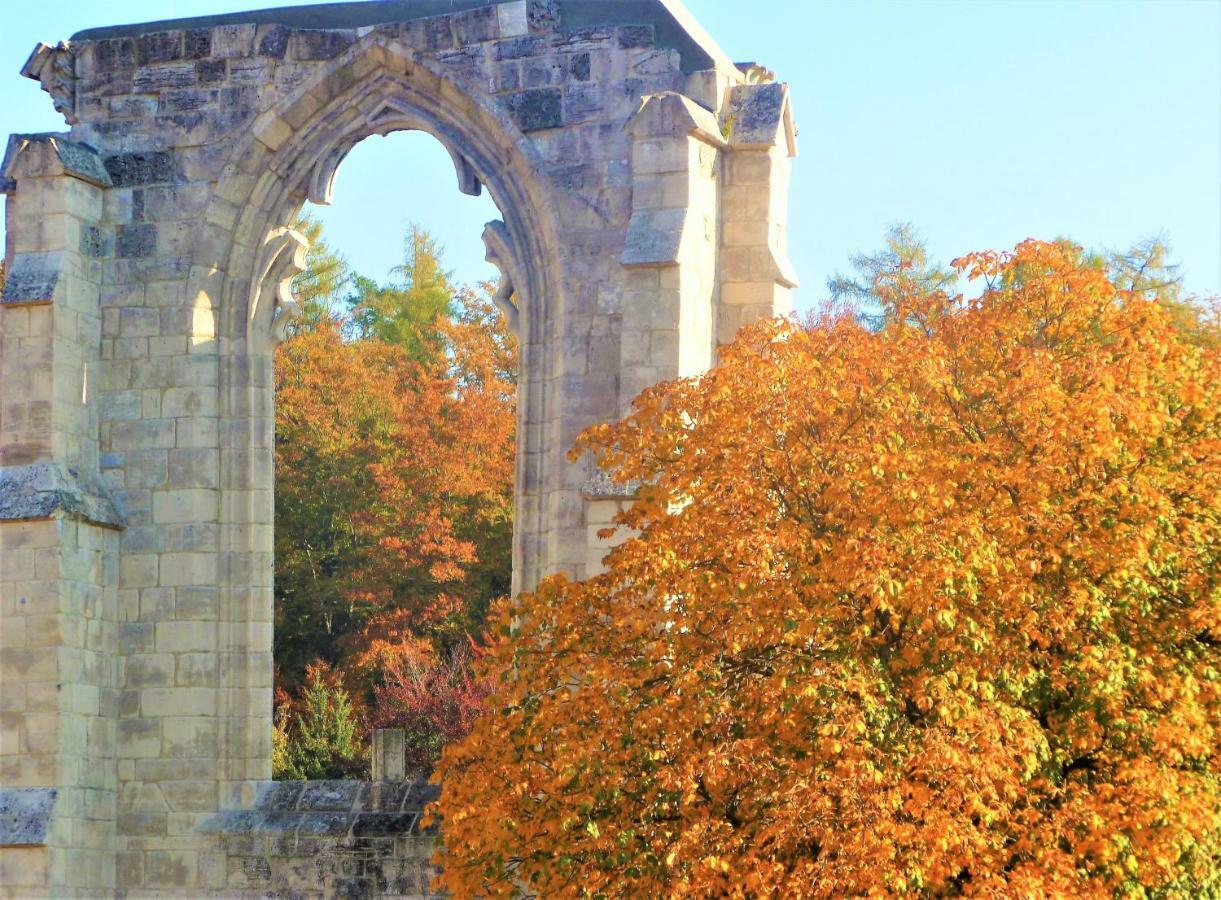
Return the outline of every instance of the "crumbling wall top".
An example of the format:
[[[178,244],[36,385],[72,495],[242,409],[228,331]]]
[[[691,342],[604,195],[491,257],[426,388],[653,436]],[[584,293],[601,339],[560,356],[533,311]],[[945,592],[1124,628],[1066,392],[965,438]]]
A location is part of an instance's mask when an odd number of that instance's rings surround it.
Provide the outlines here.
[[[678,50],[684,73],[716,68],[736,72],[732,62],[677,0],[365,0],[354,2],[263,9],[244,12],[87,29],[72,35],[72,43],[136,36],[173,30],[200,29],[243,24],[273,24],[302,29],[339,30],[362,28],[459,13],[480,8],[520,6],[529,10],[529,19],[537,27],[543,22],[560,29],[583,28],[599,25],[640,25],[653,27],[658,47]]]

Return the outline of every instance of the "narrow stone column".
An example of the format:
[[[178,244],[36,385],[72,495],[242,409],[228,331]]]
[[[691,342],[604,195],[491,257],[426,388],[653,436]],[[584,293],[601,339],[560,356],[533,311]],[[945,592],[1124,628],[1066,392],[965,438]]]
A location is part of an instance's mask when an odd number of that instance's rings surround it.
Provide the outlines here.
[[[60,893],[114,885],[115,754],[117,698],[117,573],[119,516],[98,476],[96,384],[100,362],[101,319],[98,306],[101,263],[110,239],[100,226],[108,175],[94,150],[56,135],[23,135],[12,138],[0,177],[8,197],[6,259],[11,263],[0,309],[0,811],[0,885],[36,885]]]
[[[635,395],[661,380],[698,374],[712,365],[714,345],[713,320],[717,290],[718,229],[720,198],[720,152],[725,146],[715,115],[691,99],[675,92],[648,96],[631,124],[633,188],[632,212],[621,262],[627,272],[623,298],[620,349],[620,411],[626,414]]]
[[[630,124],[632,181],[631,215],[621,262],[623,269],[618,397],[619,413],[628,414],[633,399],[644,389],[660,381],[699,374],[713,364],[721,183],[721,154],[726,146],[714,114],[691,98],[673,91],[646,97]],[[585,576],[598,572],[608,551],[627,536],[621,532],[605,538],[615,515],[631,503],[633,491],[598,473],[583,485],[586,531]]]
[[[2,174],[8,196],[5,258],[10,262],[2,301],[5,312],[5,336],[3,364],[4,413],[0,421],[0,465],[7,467],[54,461],[70,469],[97,471],[97,407],[89,399],[96,394],[101,328],[98,294],[102,262],[110,238],[100,229],[104,190],[111,182],[95,151],[57,135],[18,135],[11,139]]]
[[[732,88],[720,118],[731,149],[727,157],[722,213],[720,272],[720,299],[716,327],[717,343],[729,342],[742,326],[758,319],[790,313],[792,307],[791,292],[798,282],[787,252],[787,195],[792,157],[796,155],[796,140],[787,85],[772,83],[738,85]]]
[[[405,729],[375,729],[373,733],[372,748],[372,778],[373,782],[402,781],[406,778],[405,757]]]

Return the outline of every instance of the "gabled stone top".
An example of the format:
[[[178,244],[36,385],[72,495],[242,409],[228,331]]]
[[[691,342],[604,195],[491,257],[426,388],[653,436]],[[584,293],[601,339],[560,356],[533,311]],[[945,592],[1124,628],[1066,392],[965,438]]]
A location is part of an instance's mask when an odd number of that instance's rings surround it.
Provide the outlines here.
[[[362,0],[354,2],[262,9],[247,12],[165,20],[136,24],[93,28],[80,31],[71,38],[72,44],[170,31],[203,29],[244,24],[270,24],[308,30],[349,30],[453,14],[486,7],[519,6],[536,6],[532,0]],[[675,49],[680,53],[682,70],[687,73],[715,68],[736,71],[725,54],[694,20],[678,0],[544,0],[539,6],[555,10],[553,16],[541,17],[560,30],[606,25],[652,25],[657,47]],[[540,20],[531,9],[531,21]]]
[[[40,133],[14,134],[9,137],[3,161],[0,165],[0,191],[11,191],[15,186],[13,169],[20,154],[32,144],[47,144],[53,149],[63,168],[64,173],[101,187],[113,187],[113,182],[98,152],[92,147],[86,144],[69,140],[66,133]]]
[[[722,114],[723,126],[730,144],[736,147],[769,147],[784,140],[790,157],[797,156],[796,130],[792,117],[788,86],[783,83],[751,83],[735,86],[730,93],[728,103]]]

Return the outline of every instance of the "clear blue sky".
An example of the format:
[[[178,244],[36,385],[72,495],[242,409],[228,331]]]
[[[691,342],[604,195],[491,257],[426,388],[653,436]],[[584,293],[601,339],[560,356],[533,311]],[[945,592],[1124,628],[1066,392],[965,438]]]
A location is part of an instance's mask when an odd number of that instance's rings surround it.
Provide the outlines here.
[[[911,220],[923,231],[934,253],[945,260],[968,250],[1009,246],[1026,237],[1069,236],[1090,247],[1120,247],[1158,231],[1168,236],[1192,293],[1221,294],[1221,2],[1210,0],[1035,2],[818,2],[814,0],[688,0],[688,6],[734,59],[760,61],[791,85],[801,134],[790,199],[791,255],[803,281],[797,303],[809,307],[823,295],[826,278],[858,251],[875,249],[889,223]],[[361,143],[340,170],[335,205],[324,213],[334,242],[361,272],[380,277],[397,261],[402,225],[417,220],[440,237],[448,265],[466,280],[488,275],[479,237],[483,222],[496,214],[488,201],[459,195],[447,155],[424,135],[398,135]],[[84,27],[274,6],[263,0],[56,0],[56,3],[6,2],[0,45],[0,105],[0,132],[64,129],[48,98],[16,72],[37,40],[57,41]]]

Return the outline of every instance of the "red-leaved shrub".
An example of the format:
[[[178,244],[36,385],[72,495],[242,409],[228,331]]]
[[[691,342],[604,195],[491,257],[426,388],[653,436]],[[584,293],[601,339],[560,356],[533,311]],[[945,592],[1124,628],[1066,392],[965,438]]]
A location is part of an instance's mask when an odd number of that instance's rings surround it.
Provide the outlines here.
[[[493,685],[492,677],[479,678],[473,673],[472,662],[482,650],[470,640],[439,656],[428,647],[419,645],[393,658],[384,672],[383,684],[375,688],[374,726],[378,728],[403,728],[406,733],[406,764],[409,769],[431,770],[445,745],[468,734],[475,720],[484,709]]]

